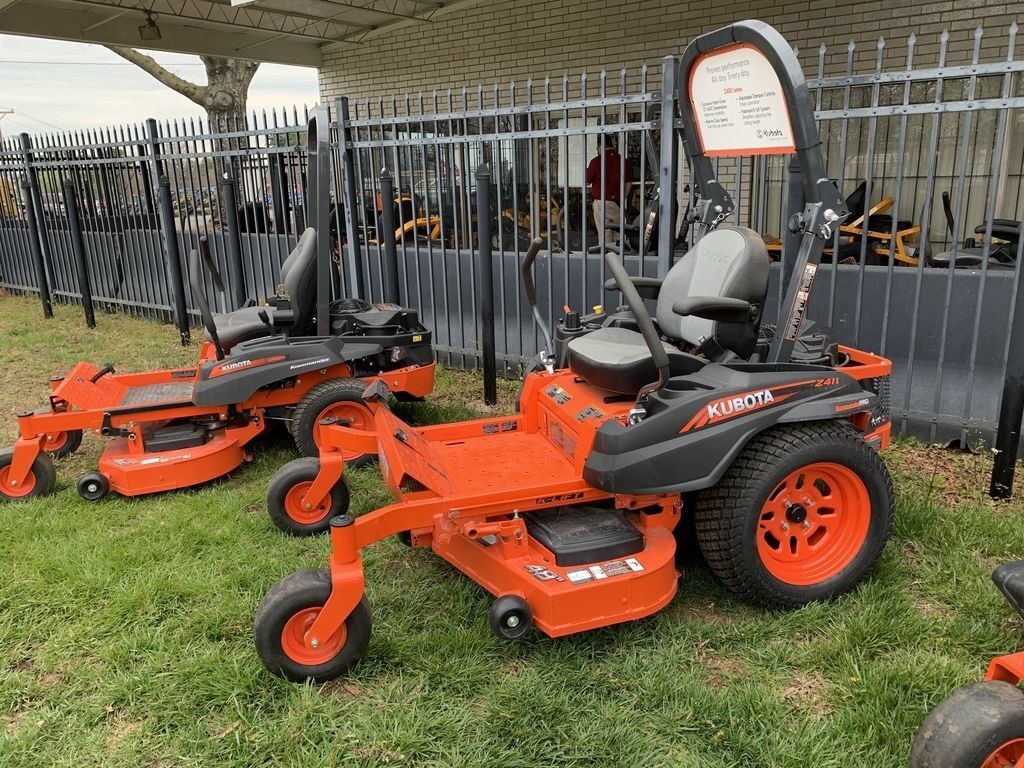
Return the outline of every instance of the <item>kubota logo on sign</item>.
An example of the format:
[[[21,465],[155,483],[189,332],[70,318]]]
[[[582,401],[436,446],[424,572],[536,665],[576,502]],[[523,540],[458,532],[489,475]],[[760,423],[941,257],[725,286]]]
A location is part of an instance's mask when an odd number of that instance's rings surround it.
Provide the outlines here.
[[[746,392],[719,398],[708,403],[700,410],[681,428],[680,434],[734,418],[746,413],[754,412],[784,401],[794,395],[798,389],[815,385],[819,380],[809,380]]]

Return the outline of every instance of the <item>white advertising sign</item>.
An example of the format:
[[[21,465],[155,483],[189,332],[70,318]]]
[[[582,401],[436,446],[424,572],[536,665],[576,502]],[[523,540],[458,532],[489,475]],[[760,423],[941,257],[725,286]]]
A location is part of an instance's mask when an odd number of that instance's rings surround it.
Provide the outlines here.
[[[690,71],[689,95],[701,143],[705,154],[711,156],[727,156],[789,153],[794,151],[794,138],[785,99],[777,72],[762,52],[743,43],[707,53],[700,57]]]

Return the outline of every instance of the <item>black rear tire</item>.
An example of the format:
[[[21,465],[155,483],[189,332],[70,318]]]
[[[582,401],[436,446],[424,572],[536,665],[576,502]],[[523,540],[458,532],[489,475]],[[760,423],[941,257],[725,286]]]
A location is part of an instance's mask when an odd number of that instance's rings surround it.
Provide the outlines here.
[[[297,658],[294,630],[286,633],[290,621],[306,619],[309,623],[325,604],[332,591],[330,572],[325,569],[311,569],[292,574],[282,579],[265,595],[258,608],[254,623],[254,640],[258,656],[270,672],[293,682],[308,682],[323,683],[342,675],[363,656],[370,640],[372,621],[369,604],[364,595],[344,623],[344,639],[334,647],[333,637],[325,641],[322,654],[316,659],[311,652],[309,659]]]
[[[892,481],[882,458],[851,426],[842,422],[810,422],[801,424],[777,426],[755,437],[747,444],[716,486],[697,493],[695,513],[697,535],[702,553],[711,570],[733,593],[755,604],[776,607],[795,607],[836,596],[854,587],[874,565],[888,540],[894,502]],[[788,581],[773,574],[782,571],[767,560],[763,543],[772,535],[763,531],[763,516],[772,498],[787,481],[803,469],[824,463],[846,469],[861,483],[870,508],[852,511],[853,518],[843,518],[843,509],[832,510],[831,531],[842,531],[843,519],[867,520],[862,535],[848,536],[843,547],[851,552],[849,560],[821,580],[809,583],[792,576]],[[786,566],[792,574],[799,564]],[[800,546],[812,540],[814,531]],[[775,524],[790,527],[784,520]],[[818,556],[811,547],[812,559]]]
[[[314,457],[319,455],[315,432],[321,418],[332,406],[349,403],[354,408],[366,408],[361,397],[367,386],[360,379],[346,378],[325,381],[312,388],[299,402],[292,414],[291,431],[296,447],[301,456]],[[376,455],[364,454],[346,459],[348,465],[354,467],[364,466],[375,461]]]
[[[981,768],[1001,747],[1005,750],[1012,741],[1024,739],[1024,691],[1008,682],[986,681],[965,686],[954,691],[928,714],[917,731],[910,755],[910,768]]]

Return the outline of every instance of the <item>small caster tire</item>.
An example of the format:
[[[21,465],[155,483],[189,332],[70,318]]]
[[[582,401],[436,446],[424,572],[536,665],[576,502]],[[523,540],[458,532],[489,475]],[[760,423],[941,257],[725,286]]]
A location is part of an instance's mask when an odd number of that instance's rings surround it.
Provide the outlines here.
[[[348,512],[350,496],[347,484],[343,477],[331,489],[327,498],[311,509],[306,509],[301,500],[315,480],[319,472],[320,464],[317,458],[304,457],[289,462],[274,475],[268,487],[266,502],[269,517],[280,530],[292,536],[307,536],[320,534],[329,530],[331,518]]]
[[[254,641],[258,655],[269,671],[289,681],[323,683],[342,675],[363,656],[370,640],[372,621],[369,604],[364,595],[336,633],[315,650],[306,646],[304,636],[326,603],[332,591],[330,572],[324,568],[297,572],[282,579],[268,592],[259,605],[254,624]]]
[[[55,458],[59,459],[72,454],[80,447],[83,437],[83,430],[77,429],[47,434],[43,444],[43,450]]]
[[[512,641],[521,640],[528,632],[532,626],[532,612],[527,602],[522,598],[516,595],[504,595],[494,601],[489,611],[489,625],[494,634],[503,640]]]
[[[1016,765],[1024,756],[1024,690],[1003,681],[986,681],[968,685],[954,691],[928,714],[919,728],[912,746],[909,764],[911,768],[993,768]]]
[[[82,475],[78,480],[76,486],[80,497],[87,501],[94,502],[98,501],[107,496],[110,490],[109,480],[106,476],[98,472],[92,472]]]
[[[12,501],[49,495],[54,490],[56,479],[56,471],[53,461],[47,453],[41,453],[36,456],[24,481],[17,486],[12,486],[9,479],[10,469],[14,454],[13,450],[0,451],[0,501]]]

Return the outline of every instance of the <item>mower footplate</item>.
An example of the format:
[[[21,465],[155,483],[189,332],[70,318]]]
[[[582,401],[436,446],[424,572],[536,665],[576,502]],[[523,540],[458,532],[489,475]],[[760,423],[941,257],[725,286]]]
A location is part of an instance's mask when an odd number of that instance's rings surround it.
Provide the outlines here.
[[[172,383],[160,383],[129,387],[122,398],[121,405],[135,405],[165,403],[190,403],[194,386],[192,382],[176,382]]]

